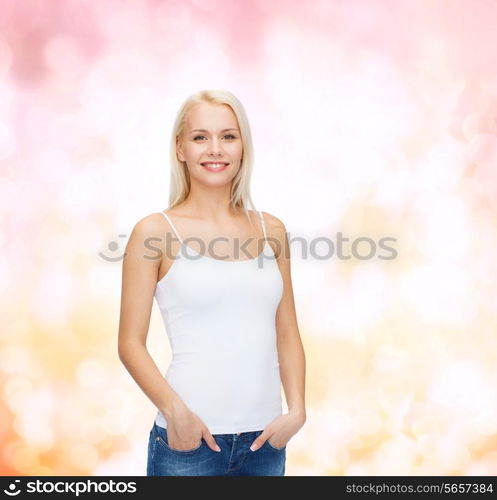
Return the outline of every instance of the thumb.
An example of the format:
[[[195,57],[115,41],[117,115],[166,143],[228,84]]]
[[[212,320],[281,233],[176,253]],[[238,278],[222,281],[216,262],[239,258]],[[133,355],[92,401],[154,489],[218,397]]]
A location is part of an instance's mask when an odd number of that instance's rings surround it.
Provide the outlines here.
[[[205,429],[203,433],[203,437],[209,447],[213,450],[217,452],[220,452],[221,450],[214,438],[208,429]]]
[[[265,430],[253,441],[253,442],[250,448],[253,452],[260,448],[269,437],[269,431]]]

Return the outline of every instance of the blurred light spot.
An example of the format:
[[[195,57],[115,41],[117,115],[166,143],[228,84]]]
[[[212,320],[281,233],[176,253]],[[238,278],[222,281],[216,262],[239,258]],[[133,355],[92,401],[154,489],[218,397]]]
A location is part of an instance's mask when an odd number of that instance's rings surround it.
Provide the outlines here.
[[[356,414],[355,419],[355,423],[357,431],[357,435],[362,437],[378,433],[381,429],[383,425],[383,421],[375,411],[364,409]]]
[[[9,291],[7,290],[12,290],[12,280],[13,276],[11,270],[11,268],[1,253],[0,255],[0,294]],[[4,234],[0,228],[0,248],[1,248]],[[0,197],[1,195],[1,185],[2,183],[0,179]]]
[[[440,437],[435,457],[439,463],[442,463],[448,469],[461,469],[466,467],[471,458],[470,453],[461,437],[466,433],[462,433],[463,429],[453,424],[456,420],[454,418],[454,421],[448,425],[448,429]]]
[[[124,452],[115,451],[107,458],[105,460],[101,458],[93,471],[93,475],[98,476],[134,476],[138,467],[143,467],[142,463],[138,458],[142,452],[142,451],[138,449],[136,450],[128,450]]]
[[[462,131],[464,136],[467,141],[469,141],[475,136],[479,134],[485,133],[487,128],[488,116],[482,113],[474,112],[464,118],[462,125]]]
[[[80,100],[85,103],[84,108],[79,110],[78,115],[81,128],[77,132],[75,139],[81,140],[81,135],[105,135],[109,141],[113,141],[113,137],[109,134],[115,129],[115,114],[121,102],[116,95],[112,85],[99,70],[98,67],[91,67],[84,81],[81,82],[80,93]],[[61,128],[64,123],[62,123],[56,128]],[[55,135],[55,130],[51,132]]]
[[[56,397],[51,387],[45,386],[34,390],[22,400],[20,411],[18,412],[14,426],[19,435],[23,437],[26,442],[30,442],[34,446],[38,446],[43,449],[47,449],[52,446],[55,438],[54,420],[54,416],[57,406]]]
[[[41,268],[40,275],[34,287],[34,293],[32,297],[31,310],[33,315],[37,320],[42,322],[63,325],[66,320],[72,298],[72,275],[65,270],[48,264]]]
[[[101,443],[102,439],[103,441],[107,435],[104,428],[103,422],[103,418],[95,416],[95,417],[85,419],[79,423],[79,435],[81,439],[87,443],[96,445]],[[104,412],[104,409],[101,409],[102,413]]]
[[[479,166],[479,167],[493,169],[497,164],[497,136],[493,134],[479,134],[473,137],[467,148],[467,156],[469,160]]]
[[[484,378],[481,368],[476,363],[466,360],[457,360],[439,364],[437,373],[432,376],[432,383],[427,393],[427,398],[429,402],[446,407],[456,412],[459,419],[464,419],[469,427],[473,425],[472,420],[465,420],[468,418],[475,419],[475,408],[479,409],[477,413],[490,411],[494,412],[494,417],[497,422],[496,405],[497,395],[493,381]]]
[[[67,34],[53,34],[44,47],[44,52],[46,64],[55,78],[73,79],[81,77],[84,73],[86,65],[81,53],[80,42],[74,36]]]
[[[117,274],[119,271],[120,261],[114,262],[107,262],[101,261],[98,267],[95,266],[90,268],[86,274],[81,278],[86,285],[86,289],[89,295],[96,300],[103,300],[111,294],[115,293],[116,287]],[[120,255],[122,252],[116,252],[116,255]],[[101,252],[105,254],[110,252]],[[101,256],[97,256],[100,260]]]
[[[193,30],[191,9],[189,5],[182,3],[160,2],[155,5],[152,20],[155,24],[157,35],[168,32],[168,37],[158,36],[155,42],[155,46],[159,48],[160,53],[166,53],[173,52],[179,47],[185,46],[183,44],[188,43]],[[203,8],[209,8],[209,1],[204,2],[203,0],[201,2]]]
[[[12,59],[13,58],[12,53],[12,49],[8,42],[5,38],[0,35],[0,76],[7,75],[11,69]]]
[[[4,400],[8,407],[15,413],[20,413],[24,401],[28,399],[32,393],[33,389],[33,383],[26,377],[25,373],[15,377],[9,377],[5,383],[3,388]]]
[[[468,465],[466,471],[467,475],[472,476],[497,476],[497,451],[490,451],[484,455],[479,459]]]
[[[79,363],[76,370],[76,376],[79,383],[82,387],[91,388],[106,388],[112,379],[112,377],[106,365],[100,360],[88,358]]]
[[[432,265],[428,264],[411,268],[405,275],[398,290],[405,301],[415,308],[417,315],[424,320],[436,324],[442,323],[462,326],[468,324],[477,314],[476,304],[467,295],[472,288],[467,271],[459,266],[447,264],[438,263]]]
[[[448,260],[459,260],[464,258],[470,243],[470,237],[473,236],[470,226],[467,208],[462,200],[454,195],[438,193],[434,193],[418,200],[416,206],[420,207],[423,202],[427,210],[424,214],[424,237],[418,240],[417,244],[421,252],[432,261],[436,260],[446,264]]]
[[[191,4],[197,9],[207,11],[215,11],[219,5],[218,0],[191,0]]]
[[[389,208],[388,216],[390,220],[398,220],[402,215],[406,200],[412,189],[412,175],[409,169],[400,165],[396,165],[396,167],[386,172],[383,180],[375,185],[374,193],[371,199],[368,203],[370,205],[379,205]]]
[[[393,346],[383,345],[378,347],[374,356],[371,361],[371,363],[375,371],[381,374],[388,374],[395,375],[395,373],[402,373],[403,370],[407,368],[409,359],[409,353]]]
[[[60,186],[66,183],[72,175],[71,169],[67,167],[71,163],[71,158],[69,152],[63,149],[60,145],[56,144],[51,145],[47,144],[39,153],[37,157],[36,167],[38,171],[43,177],[44,182],[48,185]],[[61,119],[57,115],[51,123],[46,125],[45,133],[49,134],[58,123],[61,126],[56,131],[59,137],[61,133],[69,128],[67,122],[60,123]],[[64,134],[66,140],[70,139]],[[54,136],[54,142],[58,141]]]
[[[67,219],[72,221],[73,225],[79,223],[84,222],[91,217],[91,214],[99,205],[108,203],[108,182],[106,170],[96,166],[92,168],[88,167],[83,170],[73,174],[71,178],[65,182],[63,190],[60,190],[58,199],[56,203]],[[84,230],[83,227],[73,228],[79,230]]]
[[[423,194],[429,191],[435,196],[445,195],[451,190],[457,190],[462,177],[465,171],[466,165],[463,152],[465,148],[455,139],[449,135],[444,135],[439,138],[435,144],[423,151],[422,156],[411,175],[412,181],[411,189],[418,191]],[[438,208],[436,204],[431,208]]]
[[[49,467],[48,466],[38,465],[34,465],[32,469],[29,473],[29,475],[36,476],[52,476],[59,475],[58,473],[58,469]]]
[[[10,464],[16,469],[20,472],[30,476],[33,468],[39,465],[38,459],[38,455],[34,448],[28,443],[25,445],[21,445],[15,448],[11,453],[10,460]]]
[[[12,345],[8,345],[0,350],[0,370],[9,373],[14,374],[16,373],[25,374],[29,371],[31,359],[29,351],[23,347]]]
[[[5,159],[12,155],[16,152],[17,147],[16,140],[14,134],[13,128],[3,121],[0,121],[0,161]]]
[[[212,87],[219,86],[229,77],[232,64],[230,60],[227,56],[223,44],[224,39],[220,37],[216,30],[213,30],[206,26],[198,26],[192,33],[191,37],[192,39],[190,43],[192,44],[191,50],[195,53],[199,51],[209,51],[210,58],[197,58],[194,66],[198,67],[199,74],[203,75],[202,80]],[[215,61],[215,71],[212,71],[212,61]]]
[[[90,471],[94,469],[97,465],[99,460],[99,454],[94,446],[86,443],[74,443],[70,446],[69,453],[69,460],[71,465],[80,470],[86,470]]]
[[[9,317],[4,319],[4,328],[0,330],[0,340],[2,337],[11,341],[12,338],[15,338],[18,344],[22,343],[25,338],[29,333],[32,325],[27,317],[27,314],[24,318],[21,314],[17,314],[15,318]],[[3,302],[7,304],[6,295]],[[31,347],[27,344],[26,349],[28,349]],[[31,364],[31,371],[33,367]]]
[[[367,266],[362,266],[357,269],[351,281],[350,297],[352,298],[355,319],[360,324],[365,324],[376,320],[382,317],[386,306],[391,298],[393,287],[389,286],[388,279],[384,271],[377,265],[371,263]],[[357,250],[360,254],[363,250]]]
[[[121,404],[117,407],[108,409],[102,421],[102,425],[106,433],[110,435],[119,435],[123,434],[130,429],[133,420],[131,414],[132,408],[128,405]]]
[[[18,184],[13,180],[6,178],[0,177],[0,208],[6,211],[10,205],[13,201],[19,190]]]
[[[390,475],[404,475],[410,470],[411,466],[415,461],[417,456],[416,442],[402,434],[396,434],[389,439],[385,439],[375,450],[373,461],[368,469],[367,475],[381,475],[383,471],[388,470]]]

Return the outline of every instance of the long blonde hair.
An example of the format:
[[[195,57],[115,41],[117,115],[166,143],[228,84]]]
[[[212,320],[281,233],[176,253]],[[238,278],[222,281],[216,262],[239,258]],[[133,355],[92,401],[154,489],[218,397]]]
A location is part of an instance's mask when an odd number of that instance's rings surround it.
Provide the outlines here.
[[[230,204],[234,211],[242,210],[251,221],[248,215],[248,205],[255,209],[250,193],[250,181],[254,156],[251,132],[249,122],[244,107],[237,97],[228,91],[214,89],[198,91],[187,98],[182,105],[177,113],[172,132],[170,147],[170,156],[171,168],[169,202],[169,208],[176,206],[186,199],[190,191],[190,179],[186,163],[179,160],[176,153],[176,144],[178,136],[182,135],[189,110],[195,105],[202,102],[213,104],[226,104],[232,109],[237,119],[243,145],[243,154],[240,168],[233,180],[231,185]]]

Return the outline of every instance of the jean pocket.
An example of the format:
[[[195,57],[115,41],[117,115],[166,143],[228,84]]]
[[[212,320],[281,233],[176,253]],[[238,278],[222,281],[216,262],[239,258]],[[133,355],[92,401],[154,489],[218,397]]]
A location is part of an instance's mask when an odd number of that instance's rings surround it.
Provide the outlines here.
[[[270,443],[269,439],[268,438],[265,442],[271,448],[277,451],[284,451],[286,449],[286,445],[285,445],[282,447],[278,447]]]
[[[157,441],[164,447],[168,450],[175,453],[180,454],[187,454],[192,453],[198,450],[202,447],[204,441],[201,437],[199,444],[193,448],[185,450],[181,450],[177,449],[171,447],[168,442],[167,431],[165,428],[158,426],[157,435]]]

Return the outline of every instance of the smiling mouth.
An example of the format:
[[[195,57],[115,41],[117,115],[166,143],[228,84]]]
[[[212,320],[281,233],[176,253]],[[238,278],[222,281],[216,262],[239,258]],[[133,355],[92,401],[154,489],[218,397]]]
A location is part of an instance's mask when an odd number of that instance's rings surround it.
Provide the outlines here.
[[[205,162],[200,164],[205,168],[210,171],[220,171],[225,169],[229,164],[230,163],[222,162],[217,162],[219,163],[211,162]]]

